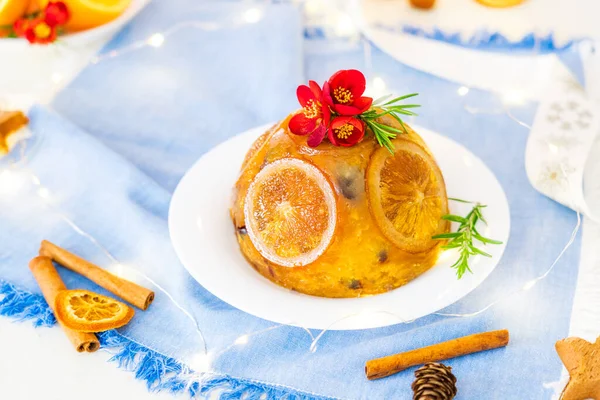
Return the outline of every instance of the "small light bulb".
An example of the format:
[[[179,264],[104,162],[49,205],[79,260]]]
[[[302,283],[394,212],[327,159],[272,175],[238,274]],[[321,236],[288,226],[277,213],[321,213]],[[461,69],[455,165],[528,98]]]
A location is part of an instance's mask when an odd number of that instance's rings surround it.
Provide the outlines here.
[[[558,146],[552,143],[548,143],[548,147],[551,153],[556,154],[557,154],[559,149]]]
[[[457,91],[458,95],[460,96],[464,96],[468,94],[469,92],[469,88],[465,86],[461,86]]]
[[[4,194],[9,195],[15,194],[23,187],[24,183],[23,177],[19,174],[9,170],[5,170],[0,173],[0,195]]]
[[[188,363],[193,370],[197,372],[209,372],[211,369],[211,355],[209,354],[199,353],[194,355]]]
[[[256,8],[249,8],[244,14],[244,20],[248,23],[257,23],[262,17],[262,13],[260,9]]]
[[[248,335],[242,335],[235,340],[234,344],[239,345],[244,345],[248,343],[248,339],[249,339]]]
[[[37,192],[40,197],[44,199],[48,199],[50,196],[50,192],[47,188],[43,187],[40,187]]]
[[[58,73],[53,73],[51,77],[52,82],[56,84],[58,84],[62,82],[63,78],[62,74]]]
[[[155,33],[148,38],[147,43],[149,45],[153,47],[157,48],[162,46],[165,40],[165,38],[163,34],[159,33]]]
[[[337,36],[344,37],[353,36],[356,32],[356,28],[354,22],[350,16],[346,14],[342,14],[344,15],[339,16],[335,25],[335,32]]]
[[[108,268],[110,272],[120,277],[136,283],[140,283],[140,277],[139,273],[137,273],[135,269],[124,264],[116,263],[109,266]]]
[[[322,8],[322,0],[306,0],[304,4],[304,9],[307,16],[313,16],[318,15]]]
[[[387,86],[384,80],[380,77],[377,77],[373,78],[373,86],[374,90],[379,91],[383,91],[385,90]]]
[[[510,90],[502,95],[502,99],[503,103],[507,105],[511,105],[515,106],[524,104],[526,100],[525,99],[525,95],[522,91],[518,90]]]

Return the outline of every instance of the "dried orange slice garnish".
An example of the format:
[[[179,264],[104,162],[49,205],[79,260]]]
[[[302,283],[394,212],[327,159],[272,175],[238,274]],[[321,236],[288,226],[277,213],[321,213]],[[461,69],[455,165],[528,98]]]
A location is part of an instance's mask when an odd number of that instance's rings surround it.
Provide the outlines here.
[[[372,156],[367,171],[367,188],[370,208],[376,222],[383,234],[399,248],[412,253],[425,251],[435,246],[436,242],[430,237],[448,230],[448,222],[440,218],[448,212],[447,199],[443,177],[440,170],[432,156],[420,146],[407,140],[400,139],[393,142],[395,150],[393,155],[385,148],[378,149]]]
[[[126,325],[132,318],[134,314],[134,310],[126,304],[115,300],[109,297],[85,290],[65,290],[59,292],[55,300],[55,310],[56,318],[65,326],[76,331],[87,332],[100,332],[120,327]]]
[[[494,7],[499,8],[510,7],[515,6],[520,4],[525,0],[475,0],[479,3],[489,7]]]
[[[292,267],[307,265],[317,259],[329,247],[336,225],[336,206],[334,193],[331,185],[321,171],[311,164],[297,159],[283,158],[267,165],[258,173],[249,188],[245,201],[244,211],[247,231],[252,242],[263,257],[281,266]]]

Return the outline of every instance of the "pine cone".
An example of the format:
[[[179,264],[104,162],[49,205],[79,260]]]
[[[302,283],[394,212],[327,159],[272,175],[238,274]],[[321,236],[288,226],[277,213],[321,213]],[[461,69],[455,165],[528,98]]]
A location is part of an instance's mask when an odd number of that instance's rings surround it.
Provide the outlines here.
[[[412,383],[412,388],[414,392],[413,400],[451,400],[457,395],[456,378],[451,372],[451,368],[439,363],[427,363],[415,371],[416,380]]]

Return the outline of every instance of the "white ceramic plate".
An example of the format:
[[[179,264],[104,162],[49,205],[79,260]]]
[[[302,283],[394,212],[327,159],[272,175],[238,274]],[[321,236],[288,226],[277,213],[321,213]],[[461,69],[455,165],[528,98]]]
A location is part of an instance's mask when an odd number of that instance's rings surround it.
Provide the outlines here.
[[[443,172],[449,196],[479,201],[488,205],[484,212],[489,224],[486,233],[489,237],[503,241],[504,245],[485,247],[493,258],[477,257],[472,264],[473,274],[467,274],[460,280],[456,280],[455,271],[449,267],[457,254],[445,252],[436,266],[409,284],[387,293],[365,298],[339,299],[319,298],[287,290],[269,281],[254,270],[246,261],[239,250],[229,212],[232,189],[238,176],[241,163],[252,142],[270,126],[263,126],[243,133],[221,144],[202,156],[186,174],[176,188],[169,209],[169,227],[171,239],[177,254],[188,271],[202,286],[227,303],[250,314],[275,322],[317,329],[351,330],[385,326],[422,317],[454,303],[478,286],[490,273],[500,260],[509,236],[510,224],[509,209],[505,194],[496,178],[483,162],[458,143],[426,129],[416,128],[428,144]],[[465,204],[451,204],[451,211],[466,213]]]

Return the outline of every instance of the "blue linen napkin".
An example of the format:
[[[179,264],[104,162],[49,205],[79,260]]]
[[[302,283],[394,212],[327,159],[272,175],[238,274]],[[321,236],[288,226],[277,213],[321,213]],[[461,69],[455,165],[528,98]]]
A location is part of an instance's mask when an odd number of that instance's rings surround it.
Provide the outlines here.
[[[314,398],[321,396],[354,399],[411,398],[412,370],[373,383],[365,380],[363,367],[366,360],[485,330],[509,328],[513,342],[506,348],[448,361],[459,380],[459,399],[548,398],[546,384],[559,379],[561,365],[553,350],[553,343],[567,334],[578,261],[579,239],[547,279],[527,292],[513,297],[477,317],[449,319],[431,315],[412,324],[352,332],[326,332],[315,353],[308,352],[312,339],[301,328],[281,327],[253,337],[246,345],[230,346],[238,337],[276,325],[237,310],[218,300],[192,280],[177,260],[169,242],[166,221],[170,189],[193,160],[217,143],[247,128],[281,116],[295,108],[293,93],[299,77],[295,74],[279,81],[281,88],[257,86],[252,98],[243,97],[246,113],[228,106],[239,88],[249,82],[242,65],[232,69],[213,67],[213,75],[184,75],[193,82],[176,86],[177,108],[160,114],[167,100],[144,86],[150,82],[130,83],[151,62],[189,71],[207,58],[199,38],[172,35],[163,46],[174,46],[167,54],[150,48],[89,66],[57,99],[53,106],[85,130],[42,108],[34,108],[30,113],[35,142],[28,150],[28,169],[35,172],[46,189],[48,206],[41,200],[36,185],[24,187],[17,197],[0,197],[4,204],[0,208],[1,278],[32,292],[39,292],[25,266],[41,239],[50,239],[108,268],[113,261],[55,213],[57,209],[91,234],[123,264],[135,266],[154,279],[198,319],[210,352],[224,352],[212,362],[214,371],[241,380],[268,384],[265,388],[281,387],[298,397]],[[487,162],[504,187],[510,203],[512,233],[506,252],[496,270],[476,291],[445,311],[462,313],[474,311],[545,271],[569,236],[576,220],[573,213],[536,192],[526,180],[523,155],[527,132],[504,114],[468,114],[463,103],[494,109],[494,96],[474,90],[464,99],[456,97],[456,85],[404,66],[376,50],[372,50],[372,67],[364,64],[361,47],[344,52],[310,54],[305,58],[306,75],[321,82],[337,69],[358,67],[382,78],[394,93],[419,91],[422,108],[418,123],[457,140]],[[156,301],[147,312],[138,312],[131,325],[119,331],[128,339],[192,366],[203,346],[191,322],[159,291]],[[162,3],[155,1],[153,15],[143,14],[105,50],[117,49],[154,31],[159,23],[165,28],[182,19]],[[74,275],[61,270],[68,286],[101,289]],[[204,86],[213,88],[206,93],[219,94],[202,103],[216,103],[208,108],[199,107],[198,89]],[[284,65],[297,63],[301,56],[284,47],[269,50],[292,59]],[[531,121],[536,106],[532,103],[516,111],[522,120]],[[220,67],[237,58],[238,53],[223,51],[218,54]],[[134,166],[89,136],[86,131],[131,160]],[[211,85],[220,78],[235,81],[221,90]],[[232,36],[241,41],[251,32],[243,30]],[[161,185],[137,171],[135,164]],[[126,87],[109,85],[101,76]],[[178,54],[187,54],[186,58],[171,60]],[[293,29],[289,22],[278,26]],[[273,37],[263,32],[263,41]],[[253,73],[262,76],[258,66]]]
[[[71,86],[64,90],[54,103],[58,110],[69,110],[70,117],[114,150],[123,155],[169,190],[173,189],[182,175],[200,155],[199,148],[211,147],[238,132],[281,118],[295,106],[295,87],[302,82],[302,38],[300,13],[291,5],[266,5],[258,3],[213,2],[186,0],[154,0],[101,52],[100,58],[110,56],[111,52],[145,40],[157,33],[165,36],[161,47],[147,46],[100,62],[87,68]],[[136,115],[131,115],[131,109],[122,107],[123,102],[136,105]],[[178,122],[175,129],[171,123],[175,118]],[[94,110],[93,117],[88,114],[88,109]]]

